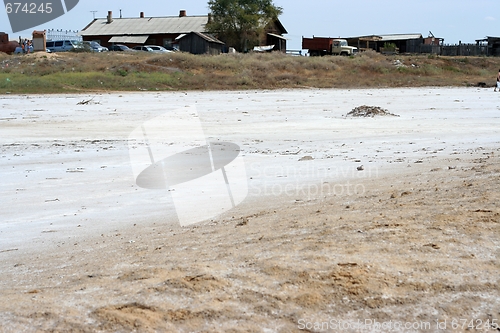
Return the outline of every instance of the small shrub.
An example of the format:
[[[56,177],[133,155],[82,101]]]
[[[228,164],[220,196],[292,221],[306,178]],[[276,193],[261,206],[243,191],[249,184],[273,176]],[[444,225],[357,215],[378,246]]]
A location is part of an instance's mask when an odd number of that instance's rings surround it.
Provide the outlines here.
[[[274,77],[277,82],[286,83],[297,84],[301,84],[302,80],[301,76],[291,73],[284,73]]]
[[[457,73],[460,72],[460,69],[450,65],[447,65],[442,68],[446,71],[453,72]]]
[[[396,50],[397,47],[395,43],[385,42],[383,48],[386,50],[392,50],[392,51]]]
[[[127,76],[128,75],[128,71],[124,69],[118,69],[117,72],[117,74],[123,77]]]
[[[397,67],[397,71],[400,73],[409,73],[410,71],[410,69],[409,68],[404,66],[399,66],[401,67]]]

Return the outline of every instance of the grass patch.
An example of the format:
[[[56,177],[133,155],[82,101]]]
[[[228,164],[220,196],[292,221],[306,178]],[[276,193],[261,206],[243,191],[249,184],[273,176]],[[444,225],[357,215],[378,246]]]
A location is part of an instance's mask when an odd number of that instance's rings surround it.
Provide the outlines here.
[[[330,56],[320,57],[296,57],[278,53],[254,54],[228,54],[216,56],[193,55],[184,53],[171,53],[163,55],[143,53],[126,54],[114,52],[92,54],[66,53],[18,55],[9,55],[0,54],[0,93],[58,93],[74,91],[145,91],[264,89],[307,87],[330,88],[396,87],[407,86],[471,86],[483,81],[493,86],[500,63],[500,57],[444,57],[432,55],[399,55],[391,56],[369,51],[353,57]]]

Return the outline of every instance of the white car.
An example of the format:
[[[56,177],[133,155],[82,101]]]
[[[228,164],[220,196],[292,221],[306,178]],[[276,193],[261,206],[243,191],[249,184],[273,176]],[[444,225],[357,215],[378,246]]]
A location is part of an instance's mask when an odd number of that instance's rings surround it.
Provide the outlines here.
[[[136,46],[132,48],[135,50],[140,51],[151,52],[155,52],[150,47],[146,46]]]
[[[77,49],[82,49],[81,42],[74,40],[49,40],[47,41],[46,42],[46,49],[50,50],[52,52],[60,52],[71,51]]]
[[[153,52],[160,53],[169,53],[174,52],[169,50],[161,46],[155,45],[146,45],[146,47],[152,48]]]

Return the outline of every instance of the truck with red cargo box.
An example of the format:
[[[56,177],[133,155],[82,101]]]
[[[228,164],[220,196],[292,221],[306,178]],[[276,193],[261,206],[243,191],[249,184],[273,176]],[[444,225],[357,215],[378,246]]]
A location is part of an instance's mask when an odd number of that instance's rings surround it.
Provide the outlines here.
[[[343,55],[347,56],[356,54],[358,51],[357,47],[349,46],[345,39],[340,39],[325,37],[314,37],[312,38],[302,38],[302,49],[307,49],[310,56],[338,55]]]

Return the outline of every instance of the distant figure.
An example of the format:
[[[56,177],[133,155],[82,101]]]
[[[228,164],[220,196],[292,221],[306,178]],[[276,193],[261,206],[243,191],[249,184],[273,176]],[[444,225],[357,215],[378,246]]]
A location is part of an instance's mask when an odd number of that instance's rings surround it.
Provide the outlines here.
[[[494,90],[496,93],[498,87],[500,92],[500,69],[497,76],[497,80],[496,85]]]
[[[25,54],[29,53],[29,43],[27,39],[25,39],[23,43],[23,47],[24,53],[27,53]]]

